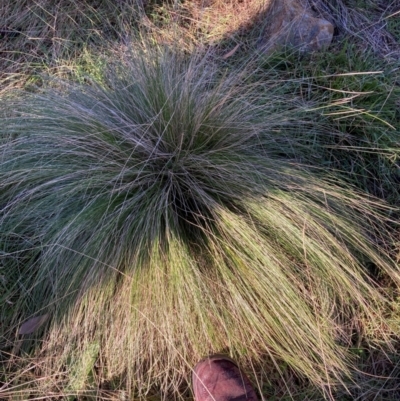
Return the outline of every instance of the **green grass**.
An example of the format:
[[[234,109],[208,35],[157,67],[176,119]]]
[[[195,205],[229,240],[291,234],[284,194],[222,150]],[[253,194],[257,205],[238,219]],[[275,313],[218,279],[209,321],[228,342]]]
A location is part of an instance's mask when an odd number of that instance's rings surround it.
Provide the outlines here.
[[[34,18],[24,20],[24,2],[0,8],[0,13],[15,16],[7,24],[37,31],[38,42],[23,34],[4,43],[14,48],[2,61],[7,75],[1,84],[0,161],[0,335],[2,396],[11,398],[48,397],[118,399],[137,396],[148,400],[190,398],[190,368],[209,352],[226,352],[240,361],[264,395],[278,399],[396,399],[392,382],[398,371],[398,291],[399,111],[399,66],[383,46],[381,54],[369,52],[361,38],[371,45],[374,36],[355,32],[358,23],[373,11],[371,2],[349,8],[350,2],[319,3],[320,12],[330,10],[345,40],[338,39],[329,53],[303,56],[286,51],[265,58],[250,45],[257,29],[235,19],[236,32],[225,31],[226,6],[217,2],[210,11],[197,7],[196,3],[120,4],[85,2],[83,9],[68,1],[50,9],[43,1],[30,6]],[[50,317],[32,333],[18,335],[22,323],[46,314]],[[380,39],[396,34],[397,24],[388,18],[388,32],[380,26]],[[242,38],[241,48],[231,57],[220,57]],[[51,27],[57,26],[51,42],[42,41]],[[211,10],[220,9],[221,18],[207,19]],[[16,48],[31,49],[26,55],[16,54]],[[381,19],[394,12],[388,5]],[[380,20],[374,12],[370,20]]]
[[[353,42],[345,41],[336,46],[337,51],[327,54],[323,53],[301,56],[293,52],[276,52],[261,63],[261,70],[256,79],[264,79],[263,74],[268,73],[268,81],[272,79],[271,75],[278,79],[283,91],[311,104],[315,103],[315,110],[321,123],[325,120],[327,130],[332,132],[323,140],[309,145],[310,152],[317,154],[322,161],[312,161],[318,164],[341,171],[343,176],[362,189],[395,205],[400,202],[400,194],[397,185],[392,185],[399,180],[399,148],[398,133],[400,129],[400,117],[398,103],[400,96],[400,89],[396,84],[399,80],[399,70],[397,66],[378,57],[370,51],[361,51]]]

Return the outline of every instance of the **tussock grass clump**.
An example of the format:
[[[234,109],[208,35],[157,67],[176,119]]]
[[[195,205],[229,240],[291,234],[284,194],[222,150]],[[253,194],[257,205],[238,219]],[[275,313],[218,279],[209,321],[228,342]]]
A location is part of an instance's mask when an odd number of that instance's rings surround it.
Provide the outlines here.
[[[6,275],[19,265],[19,279],[13,291],[12,313],[2,315],[8,329],[3,338],[13,336],[21,322],[33,316],[50,314],[45,330],[25,336],[20,352],[30,354],[30,362],[25,362],[48,380],[36,382],[38,393],[53,394],[61,388],[64,394],[75,393],[106,382],[142,395],[155,388],[166,394],[179,389],[196,361],[205,354],[225,350],[244,362],[277,367],[287,365],[322,388],[341,380],[351,361],[346,350],[355,336],[374,331],[382,322],[380,311],[386,300],[376,281],[382,273],[397,286],[400,274],[385,250],[389,240],[383,222],[385,207],[326,174],[299,165],[290,155],[302,155],[304,144],[321,136],[317,124],[306,124],[305,107],[279,98],[279,90],[244,84],[245,73],[222,76],[208,57],[193,57],[188,61],[171,52],[141,48],[122,61],[109,66],[102,81],[91,80],[86,87],[57,81],[35,93],[24,93],[5,102],[14,114],[1,120],[0,206],[1,245]],[[374,265],[374,275],[366,268]],[[362,327],[362,321],[368,321],[368,328]]]

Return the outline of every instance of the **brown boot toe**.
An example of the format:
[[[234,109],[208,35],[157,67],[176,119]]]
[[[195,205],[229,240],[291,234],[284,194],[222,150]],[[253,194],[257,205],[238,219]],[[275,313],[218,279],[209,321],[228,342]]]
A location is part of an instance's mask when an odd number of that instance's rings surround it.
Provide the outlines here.
[[[235,362],[228,357],[220,355],[215,355],[204,359],[197,364],[193,371],[193,388],[195,401],[258,401],[255,391],[248,378],[239,368]]]

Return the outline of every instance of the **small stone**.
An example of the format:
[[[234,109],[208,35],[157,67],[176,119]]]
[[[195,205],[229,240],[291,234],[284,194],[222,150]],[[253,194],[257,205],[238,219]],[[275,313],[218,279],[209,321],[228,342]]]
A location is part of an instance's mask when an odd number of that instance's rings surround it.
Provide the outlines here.
[[[267,20],[267,26],[258,45],[266,52],[270,52],[279,48],[288,46],[297,49],[302,52],[311,52],[323,49],[330,45],[333,37],[334,27],[329,21],[315,16],[312,10],[304,7],[299,0],[275,0],[272,4],[268,11]]]

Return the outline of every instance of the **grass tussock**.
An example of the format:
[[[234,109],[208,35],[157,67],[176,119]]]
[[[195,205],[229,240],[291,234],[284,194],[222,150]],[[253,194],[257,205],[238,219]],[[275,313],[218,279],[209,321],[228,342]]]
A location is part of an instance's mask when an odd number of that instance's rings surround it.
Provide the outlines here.
[[[7,111],[1,121],[0,164],[1,248],[3,277],[14,284],[2,295],[13,306],[1,316],[8,354],[14,354],[14,365],[2,371],[9,377],[33,370],[47,381],[33,381],[36,394],[75,394],[89,389],[96,383],[113,383],[113,388],[124,388],[128,395],[144,395],[155,390],[168,397],[177,396],[194,363],[205,354],[223,350],[247,364],[269,364],[281,371],[286,365],[324,391],[342,381],[353,361],[348,350],[355,337],[374,341],[374,335],[382,325],[387,296],[377,283],[382,275],[396,287],[399,283],[399,271],[388,255],[393,244],[386,229],[387,206],[326,173],[303,166],[298,160],[307,160],[306,144],[324,137],[327,131],[316,124],[307,124],[307,111],[302,104],[281,99],[277,87],[243,83],[248,71],[221,76],[209,58],[194,56],[188,61],[175,53],[136,46],[137,50],[122,61],[109,65],[100,79],[90,78],[84,86],[63,82],[53,82],[34,93],[23,93],[6,99]],[[18,349],[13,348],[13,337],[24,320],[49,313],[48,323],[23,337]],[[19,389],[10,379],[8,392]],[[31,356],[17,361],[18,354]]]

